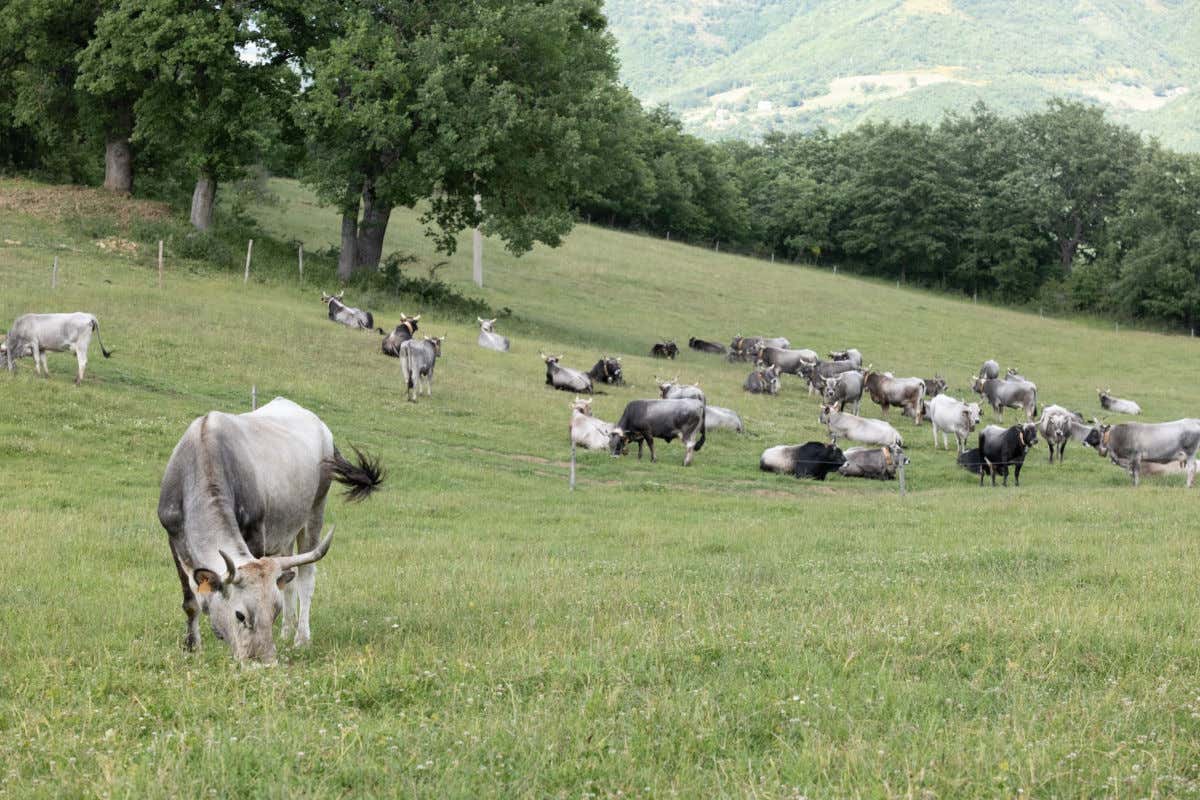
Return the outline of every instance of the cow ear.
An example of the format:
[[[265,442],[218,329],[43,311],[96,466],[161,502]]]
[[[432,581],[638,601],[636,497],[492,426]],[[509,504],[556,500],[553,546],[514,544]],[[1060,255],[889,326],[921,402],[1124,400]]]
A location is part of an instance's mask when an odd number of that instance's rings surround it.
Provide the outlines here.
[[[222,579],[214,572],[205,568],[197,568],[193,574],[193,578],[197,586],[197,593],[202,594],[208,594],[221,591],[223,587]]]
[[[277,588],[282,589],[296,577],[296,569],[288,569],[283,571],[276,579]]]

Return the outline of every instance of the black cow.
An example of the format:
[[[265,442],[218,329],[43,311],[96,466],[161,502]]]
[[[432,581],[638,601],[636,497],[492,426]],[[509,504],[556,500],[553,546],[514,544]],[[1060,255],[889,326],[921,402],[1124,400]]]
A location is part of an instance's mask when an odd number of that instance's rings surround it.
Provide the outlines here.
[[[691,349],[702,352],[718,354],[726,354],[726,347],[718,343],[708,341],[692,337],[688,343]]]
[[[651,357],[662,358],[675,359],[679,351],[675,342],[671,340],[660,342],[654,344],[650,353]]]
[[[811,441],[801,445],[792,446],[782,445],[769,448],[763,452],[760,458],[760,470],[793,475],[797,478],[809,477],[823,481],[830,472],[834,472],[847,461],[837,445]]]
[[[991,475],[992,485],[996,485],[995,478],[998,472],[1003,478],[1003,485],[1007,486],[1008,471],[1011,465],[1014,470],[1015,485],[1019,487],[1019,475],[1027,452],[1037,440],[1037,426],[1033,424],[1026,424],[1013,426],[997,435],[989,435],[982,431],[979,436],[979,447],[965,452],[959,456],[958,463],[968,470],[979,473],[980,478],[979,485],[983,486],[985,473]]]
[[[610,358],[605,355],[586,374],[595,382],[617,385],[623,385],[624,383],[620,358]]]
[[[673,399],[669,400],[636,400],[629,402],[610,436],[610,452],[613,457],[622,455],[631,441],[638,442],[638,459],[642,457],[643,443],[649,448],[652,462],[656,460],[653,443],[654,437],[669,442],[676,438],[681,438],[685,447],[684,467],[690,465],[696,452],[701,449],[705,441],[705,403],[694,399]]]

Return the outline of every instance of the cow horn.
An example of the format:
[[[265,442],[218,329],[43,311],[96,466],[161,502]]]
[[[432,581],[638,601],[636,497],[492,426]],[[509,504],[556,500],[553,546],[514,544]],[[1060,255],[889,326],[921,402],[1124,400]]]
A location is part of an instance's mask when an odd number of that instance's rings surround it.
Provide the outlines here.
[[[414,322],[419,320],[421,315],[419,314],[410,318]]]
[[[341,291],[340,291],[336,297],[339,299],[341,299],[344,295],[344,289]]]
[[[279,557],[275,559],[277,564],[281,570],[308,564],[318,561],[325,556],[330,547],[336,525],[332,526],[324,539],[320,542],[316,548],[310,551],[290,556]]]
[[[224,550],[218,550],[219,554],[226,565],[227,573],[223,580],[226,584],[231,583],[236,579],[237,569],[232,559]]]

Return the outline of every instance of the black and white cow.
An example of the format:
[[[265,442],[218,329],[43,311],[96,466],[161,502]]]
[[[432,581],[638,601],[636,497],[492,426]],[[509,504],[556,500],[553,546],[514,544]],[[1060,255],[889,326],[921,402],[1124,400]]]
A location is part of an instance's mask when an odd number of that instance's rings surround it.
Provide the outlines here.
[[[541,353],[540,355],[546,366],[546,378],[545,383],[555,389],[570,392],[592,394],[593,390],[592,378],[587,374],[574,369],[563,366],[559,363],[563,355],[551,356]],[[602,358],[602,362],[608,360]]]
[[[71,313],[26,314],[17,318],[10,329],[3,346],[3,353],[7,368],[12,373],[16,359],[27,356],[33,357],[37,374],[50,377],[46,356],[48,352],[75,352],[77,363],[76,386],[81,385],[87,364],[91,336],[95,334],[104,358],[110,358],[113,352],[105,349],[100,338],[98,321],[94,315],[84,312]]]
[[[401,312],[401,321],[392,332],[386,335],[382,343],[382,352],[389,356],[399,358],[401,344],[413,338],[419,327],[418,322],[421,315],[410,317]]]
[[[1188,488],[1192,487],[1195,479],[1197,450],[1200,446],[1200,419],[1182,419],[1163,423],[1122,423],[1115,425],[1098,425],[1087,435],[1086,444],[1096,447],[1098,454],[1127,469],[1135,486],[1139,485],[1145,463],[1160,465],[1175,463],[1182,465],[1186,471]]]
[[[610,454],[615,457],[624,454],[630,442],[638,442],[638,459],[642,457],[643,443],[649,448],[652,462],[656,460],[653,441],[657,437],[668,442],[680,437],[685,447],[684,466],[689,466],[705,441],[705,404],[701,401],[690,399],[660,400],[635,400],[628,403],[620,419],[613,429],[610,441]]]
[[[477,344],[483,348],[499,352],[508,352],[510,349],[510,343],[507,337],[505,337],[495,332],[494,327],[496,322],[495,318],[488,320],[477,317],[477,320],[480,326],[480,332],[477,339]]]
[[[812,478],[823,481],[829,473],[836,471],[846,462],[843,452],[835,445],[811,441],[801,445],[779,445],[764,450],[760,457],[759,468],[764,471],[793,475],[797,478]]]
[[[403,379],[406,384],[409,402],[416,402],[419,394],[421,381],[425,382],[427,396],[431,397],[434,368],[438,357],[442,355],[442,344],[446,337],[425,337],[421,340],[411,339],[402,343],[400,358]]]
[[[321,297],[322,302],[328,306],[328,316],[330,320],[355,329],[371,330],[375,328],[373,316],[370,312],[348,306],[342,300],[344,290],[334,297],[322,292]],[[376,329],[381,334],[386,333],[380,329]]]
[[[838,473],[844,477],[854,477],[881,480],[895,480],[898,469],[909,464],[909,459],[898,445],[888,447],[853,447],[844,452],[845,463],[838,468]]]
[[[595,383],[604,383],[612,385],[624,385],[621,358],[611,358],[605,355],[585,374]]]
[[[349,487],[349,499],[367,498],[382,482],[383,474],[378,462],[356,450],[357,463],[349,462],[334,445],[331,432],[316,415],[285,398],[276,398],[256,411],[234,415],[214,411],[192,421],[171,455],[161,485],[157,516],[166,532],[183,594],[183,609],[187,618],[186,646],[192,650],[200,645],[199,614],[207,614],[217,637],[227,642],[235,659],[275,660],[274,622],[282,611],[284,636],[294,629],[296,646],[311,641],[309,615],[315,580],[314,564],[329,551],[333,530],[321,541],[326,499],[332,480]]]
[[[692,337],[689,340],[689,347],[694,350],[701,352],[724,355],[727,349],[721,344]]]
[[[665,340],[654,344],[650,352],[651,357],[660,358],[664,358],[673,360],[677,357],[679,350],[675,342],[671,340]]]

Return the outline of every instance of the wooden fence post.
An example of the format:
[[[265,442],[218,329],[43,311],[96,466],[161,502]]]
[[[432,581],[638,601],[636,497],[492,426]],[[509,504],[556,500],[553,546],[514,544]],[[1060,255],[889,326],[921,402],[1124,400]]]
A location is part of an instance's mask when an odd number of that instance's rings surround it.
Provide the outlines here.
[[[59,260],[57,254],[54,258],[52,269],[52,277],[51,288],[56,289]]]
[[[303,244],[301,243],[298,248],[299,270],[299,278],[301,285],[303,282],[303,275],[304,257]]]
[[[248,240],[248,245],[244,276],[244,284],[248,283],[248,279],[250,270],[252,253],[253,239]]]
[[[163,240],[160,239],[158,243],[158,255],[157,259],[158,275],[158,287],[161,291],[163,287]]]
[[[571,442],[571,454],[569,478],[569,491],[574,491],[576,482],[576,445],[574,441]]]
[[[257,392],[256,385],[252,385],[252,411],[257,409]]]

